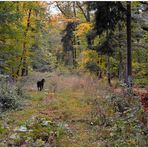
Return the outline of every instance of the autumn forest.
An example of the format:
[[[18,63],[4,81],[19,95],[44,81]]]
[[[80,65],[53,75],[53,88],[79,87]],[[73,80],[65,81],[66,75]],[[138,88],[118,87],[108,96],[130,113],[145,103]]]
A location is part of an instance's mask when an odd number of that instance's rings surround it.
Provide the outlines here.
[[[0,146],[3,147],[62,147],[83,147],[87,146],[94,147],[127,147],[148,146],[148,134],[148,1],[106,1],[31,1],[29,2],[14,1],[0,2],[0,3]]]

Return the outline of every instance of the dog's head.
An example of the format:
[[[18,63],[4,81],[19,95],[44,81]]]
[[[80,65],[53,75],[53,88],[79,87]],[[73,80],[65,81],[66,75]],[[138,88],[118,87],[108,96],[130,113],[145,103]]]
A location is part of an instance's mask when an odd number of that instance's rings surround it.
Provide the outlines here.
[[[40,80],[44,83],[45,81],[45,79]]]

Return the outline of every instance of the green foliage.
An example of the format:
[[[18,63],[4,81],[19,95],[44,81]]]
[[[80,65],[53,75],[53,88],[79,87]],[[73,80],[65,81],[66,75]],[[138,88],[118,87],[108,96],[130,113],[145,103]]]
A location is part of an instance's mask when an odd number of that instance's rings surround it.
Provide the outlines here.
[[[142,86],[143,87],[148,85],[147,74],[148,76],[148,64],[146,63],[139,63],[135,62],[134,64],[133,62],[133,68],[134,80],[134,84],[137,85]]]
[[[3,134],[5,131],[4,127],[0,124],[0,134]]]
[[[45,71],[50,72],[51,72],[56,68],[57,64],[56,58],[53,54],[48,51],[45,51],[41,49],[39,52],[39,50],[35,52],[35,53],[32,58],[32,66],[34,70],[42,72],[47,72]]]
[[[133,62],[133,69],[134,67],[133,73],[137,76],[135,77],[140,77],[141,76],[146,77],[148,73],[147,69],[148,71],[148,64],[146,63],[139,63],[135,62],[134,64]]]
[[[94,62],[90,62],[86,63],[86,64],[85,68],[91,72],[97,74],[98,74],[99,69],[100,70],[96,63]]]
[[[142,118],[146,118],[146,113],[143,117],[143,111],[138,98],[132,95],[134,94],[130,93],[130,95],[125,98],[121,96],[119,96],[113,95],[108,98],[111,104],[109,105],[113,107],[114,112],[114,116],[110,117],[110,125],[111,127],[109,128],[110,134],[106,137],[104,137],[108,142],[110,146],[146,146],[147,144],[146,139],[146,135],[143,133],[145,133],[147,129],[143,124],[141,120],[138,119]]]
[[[89,50],[85,50],[81,53],[80,57],[77,62],[78,62],[79,67],[80,69],[89,71],[89,72],[97,74],[100,69],[99,66],[98,62],[99,58],[97,53],[98,52]]]
[[[118,72],[117,74],[118,68],[118,62],[116,58],[112,57],[110,57],[110,65],[111,63],[110,69],[111,75],[115,77],[118,77]]]
[[[7,142],[8,145],[15,146],[23,146],[21,145],[30,146],[38,146],[36,147],[45,146],[57,146],[58,142],[58,141],[62,135],[63,135],[65,130],[66,130],[62,123],[58,125],[57,123],[53,122],[48,119],[40,117],[34,117],[34,116],[28,120],[22,125],[21,126],[16,128],[14,133],[11,135],[10,136]]]
[[[28,94],[27,104],[25,109],[17,112],[5,112],[8,110],[14,110],[22,106],[23,94],[22,88],[24,83],[20,81],[10,83],[3,78],[0,81],[0,112],[3,112],[2,116],[8,114],[8,122],[4,118],[4,126],[0,120],[0,138],[5,140],[0,140],[0,144],[7,146],[37,146],[41,147],[56,146],[61,142],[61,145],[72,144],[75,146],[99,146],[135,146],[147,146],[147,122],[143,121],[147,118],[147,111],[143,111],[138,98],[133,94],[132,89],[125,84],[121,84],[123,88],[119,88],[119,95],[109,95],[105,98],[106,94],[114,89],[114,87],[108,88],[104,80],[97,80],[96,75],[102,78],[108,74],[113,78],[120,77],[121,81],[124,79],[126,58],[126,47],[127,49],[126,36],[126,2],[53,2],[52,4],[47,2],[0,2],[0,73],[7,74],[18,80],[23,80],[20,78],[23,68],[30,70],[35,70],[36,77],[30,73],[26,80],[30,83],[24,86]],[[145,6],[144,2],[132,2],[132,29],[132,72],[133,84],[142,87],[147,87],[148,84],[147,43],[148,34],[147,29],[147,11],[140,13]],[[45,88],[42,92],[37,92],[35,83],[42,77],[46,79]],[[62,14],[53,15],[48,12],[50,5],[61,8]],[[39,113],[42,116],[49,116],[57,122],[54,122],[46,118],[39,117]],[[65,133],[68,126],[71,130],[72,136]],[[27,120],[30,114],[37,115],[38,117],[33,116],[31,119]]]
[[[0,35],[1,33],[0,42],[1,49],[0,52],[0,58],[4,60],[5,61],[2,67],[5,71],[5,73],[10,74],[15,78],[20,74],[19,70],[20,70],[27,67],[32,64],[31,63],[31,59],[30,58],[32,54],[31,54],[30,50],[34,44],[38,46],[43,43],[43,39],[42,42],[38,42],[39,39],[42,39],[42,35],[46,33],[48,29],[48,24],[46,23],[48,19],[46,17],[47,14],[46,9],[47,6],[46,3],[34,2],[15,2],[17,3],[11,2],[1,2],[0,5],[0,17],[2,21],[1,25],[0,26]]]
[[[14,109],[14,110],[19,108],[20,106],[21,108],[22,102],[22,98],[23,98],[21,94],[19,92],[21,91],[18,91],[18,88],[12,84],[9,84],[11,83],[4,81],[6,80],[1,80],[0,83],[0,106],[1,112]]]

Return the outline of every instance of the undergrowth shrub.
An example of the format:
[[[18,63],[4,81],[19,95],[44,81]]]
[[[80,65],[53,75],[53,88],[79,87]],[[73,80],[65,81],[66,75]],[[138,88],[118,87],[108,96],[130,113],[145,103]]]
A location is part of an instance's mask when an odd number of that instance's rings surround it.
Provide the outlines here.
[[[93,62],[89,62],[87,63],[86,63],[85,67],[88,71],[89,69],[89,72],[94,73],[97,75],[100,70],[99,65],[98,67],[97,63]]]
[[[134,84],[139,86],[142,87],[146,87],[148,85],[148,81],[147,77],[148,73],[148,63],[139,63],[141,64],[137,63],[133,63],[133,79],[134,77],[133,82]]]
[[[135,95],[132,90],[127,87],[127,86],[123,84],[122,86],[123,92],[123,94],[110,93],[102,98],[98,98],[91,100],[92,105],[93,109],[91,113],[91,124],[96,127],[101,126],[100,134],[99,138],[101,142],[102,142],[100,146],[111,146],[115,147],[116,146],[122,147],[129,146],[127,147],[136,146],[147,146],[148,144],[147,138],[148,136],[148,121],[147,119],[148,111],[144,109],[140,101],[140,97]]]
[[[143,110],[138,97],[131,94],[131,95],[125,97],[114,95],[110,96],[110,106],[112,106],[114,111],[114,112],[113,116],[110,117],[111,121],[110,127],[111,126],[109,129],[110,133],[109,136],[105,137],[102,138],[104,138],[108,141],[109,145],[114,146],[145,146],[148,144],[146,138],[148,135],[148,130],[146,118],[147,118],[146,113],[147,115],[146,111]]]
[[[23,95],[22,97],[22,92],[20,93],[21,90],[12,84],[5,80],[1,80],[0,83],[0,112],[2,112],[13,109],[17,109],[17,108],[21,107],[22,101]]]
[[[66,125],[65,125],[62,123],[56,123],[51,121],[51,120],[44,118],[33,116],[23,124],[20,126],[14,129],[13,132],[7,140],[7,145],[10,146],[28,146],[39,147],[43,147],[48,146],[46,147],[53,146],[57,146],[59,141],[60,140],[62,135],[67,131]]]

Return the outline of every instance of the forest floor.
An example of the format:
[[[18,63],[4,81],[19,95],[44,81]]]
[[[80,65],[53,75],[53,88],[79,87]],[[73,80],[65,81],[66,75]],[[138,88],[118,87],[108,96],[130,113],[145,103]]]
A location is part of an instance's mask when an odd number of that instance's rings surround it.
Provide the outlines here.
[[[100,123],[104,121],[96,121],[99,115],[99,119],[103,120],[103,115],[106,114],[112,116],[114,111],[111,109],[106,112],[105,109],[108,105],[105,98],[111,95],[112,88],[108,87],[104,80],[97,80],[88,76],[66,75],[68,76],[58,75],[54,75],[56,74],[50,75],[50,77],[47,73],[44,77],[46,81],[45,83],[45,87],[43,91],[37,91],[36,84],[36,78],[43,76],[36,74],[36,76],[32,75],[31,80],[33,81],[29,81],[25,85],[25,90],[28,97],[25,101],[24,107],[20,110],[6,113],[2,116],[1,115],[0,123],[5,123],[9,124],[9,133],[1,134],[0,139],[2,139],[1,142],[8,138],[13,131],[17,126],[21,126],[25,121],[33,117],[42,117],[47,118],[55,122],[64,124],[69,131],[69,132],[62,135],[56,146],[99,146],[106,145],[104,140],[100,140],[105,136],[108,136],[109,132],[105,126]],[[97,125],[96,122],[100,122]]]

